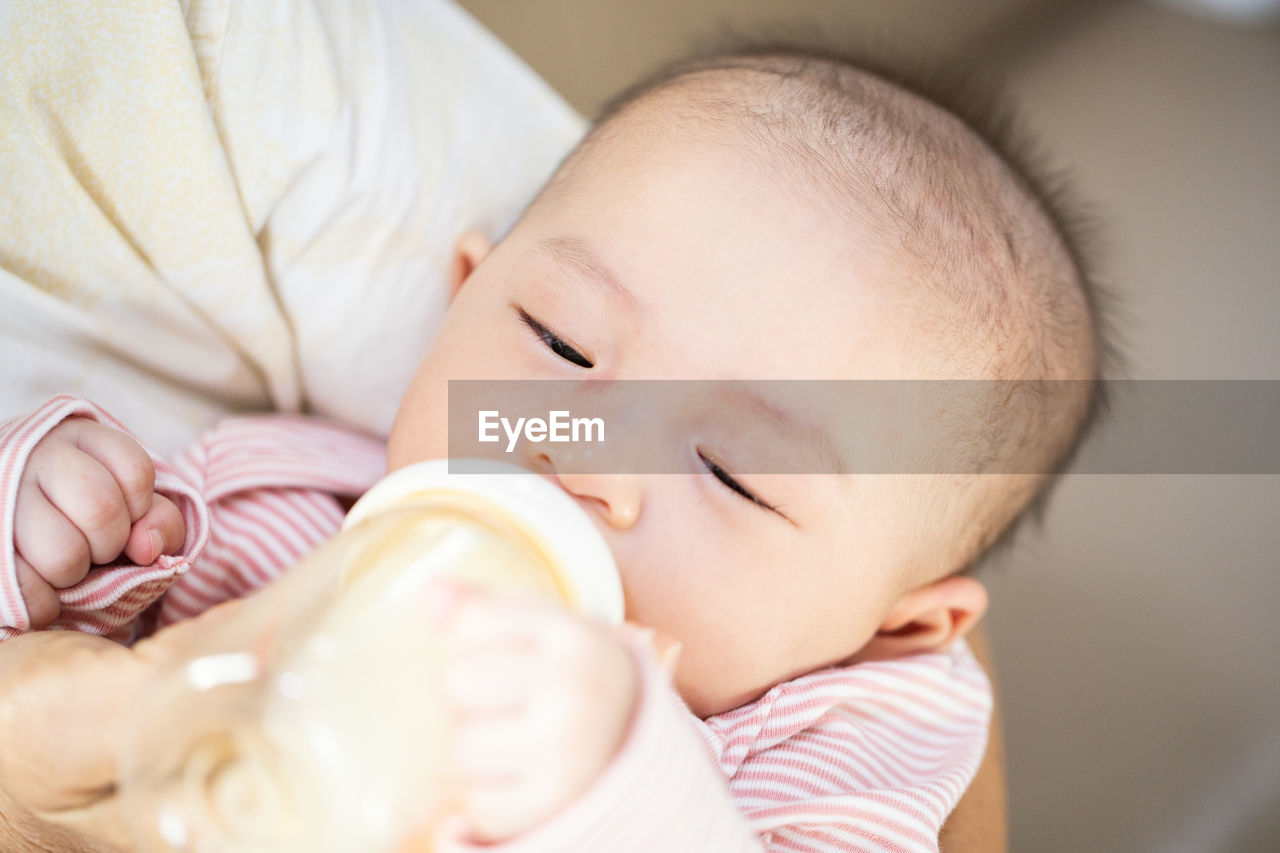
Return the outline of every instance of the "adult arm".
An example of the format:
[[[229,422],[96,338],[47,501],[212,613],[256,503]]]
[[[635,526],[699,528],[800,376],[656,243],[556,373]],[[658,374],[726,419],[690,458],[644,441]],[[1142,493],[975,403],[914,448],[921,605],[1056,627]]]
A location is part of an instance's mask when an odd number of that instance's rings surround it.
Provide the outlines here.
[[[989,638],[980,623],[968,638],[975,657],[985,670],[992,685],[993,709],[986,751],[976,776],[943,826],[939,840],[942,853],[1005,853],[1008,848],[1008,817],[1005,757],[997,676]]]

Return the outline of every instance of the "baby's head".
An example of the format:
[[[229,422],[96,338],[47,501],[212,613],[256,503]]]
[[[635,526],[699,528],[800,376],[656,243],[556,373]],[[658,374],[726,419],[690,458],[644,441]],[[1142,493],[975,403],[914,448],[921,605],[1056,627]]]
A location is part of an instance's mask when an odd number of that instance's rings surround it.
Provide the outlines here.
[[[1022,176],[961,120],[915,94],[838,60],[767,53],[719,57],[683,65],[624,97],[573,152],[514,228],[495,248],[473,233],[459,243],[452,308],[401,405],[390,441],[390,467],[447,454],[447,379],[625,379],[1093,379],[1098,336],[1086,280],[1052,214]],[[560,483],[596,519],[620,566],[630,617],[684,642],[676,686],[694,711],[703,716],[740,706],[781,681],[830,664],[940,650],[967,630],[986,608],[984,588],[962,572],[1013,522],[1076,443],[1093,406],[1088,383],[1066,383],[1069,393],[979,395],[946,415],[939,446],[968,448],[978,470],[1031,473],[858,474],[849,464],[864,442],[839,400],[726,392],[646,422],[647,440],[666,443],[686,461],[687,475],[588,471],[573,445],[524,444],[520,462]],[[764,474],[754,453],[767,446],[770,453],[808,460],[788,473]],[[583,381],[584,396],[609,386]]]

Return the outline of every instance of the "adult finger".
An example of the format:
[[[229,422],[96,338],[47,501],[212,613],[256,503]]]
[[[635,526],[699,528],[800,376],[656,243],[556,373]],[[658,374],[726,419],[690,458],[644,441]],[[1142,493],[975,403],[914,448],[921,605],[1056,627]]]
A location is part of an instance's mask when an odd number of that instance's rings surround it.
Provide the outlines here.
[[[175,504],[163,495],[155,494],[148,511],[134,523],[124,550],[126,557],[138,565],[150,565],[162,554],[176,554],[182,550],[186,539],[186,528],[181,512]]]
[[[56,588],[69,587],[82,580],[89,570],[91,562],[91,549],[88,541],[81,531],[48,500],[35,482],[24,482],[19,485],[17,504],[22,511],[15,513],[14,545],[16,553],[44,580]]]
[[[155,468],[152,459],[137,441],[121,431],[93,422],[84,422],[74,436],[75,445],[98,462],[112,475],[124,497],[130,520],[135,522],[143,517],[151,506],[155,485]]]
[[[120,555],[128,539],[131,525],[129,511],[120,488],[114,477],[100,462],[79,449],[67,447],[65,452],[53,453],[43,461],[35,479],[44,495],[82,533],[89,544],[92,562],[96,564],[108,563]]]
[[[42,629],[53,623],[60,613],[60,600],[56,591],[29,563],[20,556],[15,556],[17,583],[27,610],[29,620],[33,629]]]

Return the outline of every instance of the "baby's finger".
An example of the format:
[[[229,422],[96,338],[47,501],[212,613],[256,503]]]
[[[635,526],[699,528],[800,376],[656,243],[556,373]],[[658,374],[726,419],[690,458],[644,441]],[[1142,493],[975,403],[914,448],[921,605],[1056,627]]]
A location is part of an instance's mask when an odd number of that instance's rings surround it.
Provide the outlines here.
[[[503,784],[522,779],[526,768],[530,765],[531,733],[527,724],[520,715],[504,715],[477,719],[456,726],[452,739],[452,769],[468,788],[478,784]]]
[[[483,714],[515,711],[528,702],[532,689],[530,666],[524,655],[508,653],[500,650],[487,650],[469,654],[451,655],[444,671],[443,682],[445,696],[454,713]]]
[[[474,785],[462,794],[459,810],[467,833],[472,839],[485,843],[499,843],[519,836],[551,817],[555,810],[552,794],[541,786],[523,779]]]
[[[89,570],[91,562],[91,552],[89,544],[82,532],[54,506],[49,501],[34,482],[22,482],[19,487],[18,504],[22,510],[15,514],[14,544],[16,553],[46,582],[56,588],[69,587],[82,580]]]
[[[623,634],[629,636],[639,645],[652,651],[665,675],[670,679],[674,677],[683,648],[683,643],[670,634],[633,622],[625,622],[620,628]]]
[[[147,513],[135,522],[124,550],[126,557],[138,565],[150,565],[162,554],[174,554],[180,552],[185,544],[186,530],[182,514],[175,504],[163,495],[155,494]]]
[[[461,654],[472,653],[487,649],[500,649],[530,651],[545,643],[565,619],[566,614],[560,606],[529,596],[509,595],[473,595],[465,598],[457,604],[444,630],[446,644],[452,653]]]
[[[41,629],[46,627],[56,619],[60,612],[60,601],[56,590],[25,560],[20,556],[15,556],[17,580],[32,629]]]
[[[155,467],[151,458],[138,442],[121,431],[86,420],[75,435],[75,445],[98,462],[112,475],[124,497],[130,520],[134,522],[142,518],[150,508],[155,485]]]
[[[108,563],[120,555],[129,536],[131,521],[121,488],[111,473],[98,461],[84,452],[68,448],[68,452],[55,454],[45,462],[37,477],[38,486],[52,504],[83,533],[90,546],[92,562],[96,564]]]
[[[455,732],[453,746],[453,769],[459,782],[458,808],[469,835],[481,841],[496,842],[515,837],[548,817],[564,793],[557,779],[543,775],[531,775],[530,768],[550,769],[549,758],[536,750],[537,744],[532,743],[527,723],[518,717],[505,717],[461,726]]]

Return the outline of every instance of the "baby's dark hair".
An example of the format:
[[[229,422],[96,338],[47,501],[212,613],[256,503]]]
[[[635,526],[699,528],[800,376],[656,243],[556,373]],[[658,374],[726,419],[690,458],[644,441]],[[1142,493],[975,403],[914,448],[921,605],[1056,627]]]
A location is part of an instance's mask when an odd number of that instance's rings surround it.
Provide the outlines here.
[[[552,193],[631,110],[677,92],[687,97],[667,99],[671,123],[733,128],[768,158],[770,168],[788,168],[796,185],[839,212],[875,208],[878,235],[906,262],[907,282],[935,298],[960,321],[945,327],[949,373],[1017,381],[988,393],[979,416],[960,419],[983,428],[954,440],[972,451],[972,470],[1044,474],[1019,486],[1000,510],[985,511],[955,570],[973,565],[979,557],[1011,539],[1017,520],[1041,518],[1048,493],[1106,408],[1101,377],[1115,359],[1101,293],[1085,249],[1088,231],[1062,180],[1041,166],[1041,160],[991,86],[970,76],[924,72],[825,50],[758,44],[697,56],[666,67],[611,99],[547,189]]]

